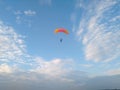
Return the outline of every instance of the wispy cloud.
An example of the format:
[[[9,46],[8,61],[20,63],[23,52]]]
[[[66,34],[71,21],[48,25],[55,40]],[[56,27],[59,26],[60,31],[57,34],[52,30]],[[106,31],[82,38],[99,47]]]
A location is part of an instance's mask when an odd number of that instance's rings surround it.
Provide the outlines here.
[[[80,64],[80,66],[87,68],[90,68],[94,65],[90,64]]]
[[[112,21],[113,22],[117,20],[120,21],[120,16],[119,15],[115,17],[114,17],[109,21]]]
[[[18,10],[13,13],[16,15],[24,14],[21,12],[23,11]]]
[[[22,38],[22,36],[16,33],[15,33],[13,28],[9,26],[5,26],[1,21],[0,24],[0,61],[8,62],[11,61],[19,61],[19,57],[20,57],[24,56],[25,52],[26,52],[25,47],[24,41],[20,38]]]
[[[113,60],[119,57],[120,57],[120,50],[119,52],[120,46],[120,32],[119,27],[120,29],[119,20],[119,16],[120,12],[113,7],[117,6],[119,9],[119,5],[118,5],[120,2],[116,0],[105,0],[107,1],[100,0],[102,1],[97,1],[89,2],[90,4],[84,8],[83,13],[83,15],[77,30],[76,34],[80,40],[82,40],[83,45],[85,46],[84,50],[86,59],[88,60],[92,60],[96,62],[101,61],[105,61],[105,62]],[[112,14],[116,13],[115,14],[115,15]],[[111,21],[112,19],[112,23]]]
[[[32,16],[36,15],[36,12],[31,10],[26,10],[28,11],[24,11],[24,14],[28,16]]]
[[[84,0],[76,0],[76,3],[75,8],[84,8],[85,6],[83,3]]]
[[[19,24],[27,24],[29,28],[30,26],[31,28],[32,22],[32,20],[35,15],[37,15],[36,11],[30,9],[28,10],[23,10],[25,11],[18,10],[14,11],[14,14],[16,18],[16,23]],[[29,17],[29,18],[28,19],[28,17]],[[27,19],[26,20],[26,18],[27,18]]]
[[[40,5],[46,5],[50,6],[52,4],[52,0],[39,0]]]
[[[21,15],[32,16],[36,15],[36,11],[32,10],[28,9],[30,10],[26,10],[22,11],[18,10],[13,13],[16,15]]]
[[[111,76],[116,75],[120,75],[120,68],[116,68],[118,69],[112,69],[105,72],[106,75],[110,75]]]

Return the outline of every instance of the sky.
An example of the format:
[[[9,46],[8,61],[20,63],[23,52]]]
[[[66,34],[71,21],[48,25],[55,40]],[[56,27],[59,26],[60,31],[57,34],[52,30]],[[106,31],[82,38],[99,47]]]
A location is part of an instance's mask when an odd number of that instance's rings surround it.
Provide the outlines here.
[[[0,0],[0,89],[3,90],[92,90],[115,89],[115,88],[120,89],[120,9],[120,0],[12,0],[14,1],[6,0]],[[54,30],[58,28],[64,28],[69,31],[69,35],[62,33],[55,34]],[[62,38],[64,42],[60,43],[60,38]]]

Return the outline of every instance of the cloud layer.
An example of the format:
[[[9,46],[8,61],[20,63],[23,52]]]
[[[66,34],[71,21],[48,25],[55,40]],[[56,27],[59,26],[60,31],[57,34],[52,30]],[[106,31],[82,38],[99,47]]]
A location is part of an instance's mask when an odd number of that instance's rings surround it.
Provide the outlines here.
[[[18,61],[22,61],[20,60],[22,56],[23,57],[26,51],[25,49],[25,45],[23,40],[21,38],[22,36],[14,32],[13,28],[9,26],[5,26],[1,21],[0,23],[0,61],[3,62],[1,61],[5,62]]]
[[[85,56],[87,60],[91,60],[96,62],[101,61],[105,61],[105,62],[109,61],[114,60],[119,57],[120,57],[120,27],[119,23],[120,21],[120,17],[119,19],[120,11],[116,9],[120,7],[119,6],[120,2],[116,0],[107,0],[95,1],[95,0],[92,2],[88,2],[90,3],[89,5],[85,3],[81,2],[82,6],[81,5],[77,5],[77,7],[81,8],[83,10],[82,17],[80,21],[79,26],[78,26],[76,34],[82,42],[85,48],[84,47]]]

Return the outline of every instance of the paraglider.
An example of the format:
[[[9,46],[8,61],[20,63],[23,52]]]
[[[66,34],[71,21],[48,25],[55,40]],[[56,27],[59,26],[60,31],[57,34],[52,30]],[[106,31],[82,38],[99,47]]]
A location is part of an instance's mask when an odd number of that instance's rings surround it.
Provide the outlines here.
[[[60,33],[69,34],[68,30],[67,30],[63,28],[58,28],[54,31],[56,34],[62,32]],[[60,40],[61,44],[63,40],[61,37]]]

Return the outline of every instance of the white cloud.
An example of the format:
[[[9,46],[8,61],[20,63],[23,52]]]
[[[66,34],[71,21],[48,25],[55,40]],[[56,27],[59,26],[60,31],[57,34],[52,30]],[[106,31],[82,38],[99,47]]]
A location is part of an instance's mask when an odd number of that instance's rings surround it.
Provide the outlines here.
[[[16,18],[16,23],[19,24],[23,24],[29,26],[27,27],[31,27],[32,23],[33,16],[35,16],[37,14],[36,11],[32,10],[28,9],[30,10],[23,10],[25,11],[19,10],[14,11],[14,14]],[[28,17],[29,17],[29,18],[28,19]]]
[[[49,61],[45,61],[44,59],[38,57],[34,59],[37,61],[31,62],[34,64],[32,69],[26,70],[18,70],[21,68],[16,68],[13,73],[13,67],[8,66],[7,64],[3,64],[0,66],[0,70],[2,73],[0,73],[0,80],[1,78],[0,84],[1,82],[0,86],[2,89],[7,90],[9,86],[9,90],[17,88],[17,90],[21,89],[24,90],[33,90],[33,88],[37,90],[41,89],[46,90],[52,89],[53,90],[60,90],[58,89],[67,90],[78,90],[79,86],[85,85],[83,83],[88,80],[88,78],[86,72],[82,71],[76,71],[71,68],[71,64],[72,64],[71,60],[69,61],[70,60],[65,61],[60,59],[54,59]],[[8,72],[3,74],[4,73],[1,71]]]
[[[72,72],[68,73],[69,75],[68,77],[73,80],[75,80],[75,82],[71,81],[68,81],[68,79],[64,79],[60,80],[61,79],[53,78],[49,79],[44,76],[46,75],[43,75],[39,73],[40,74],[33,72],[35,73],[31,72],[20,72],[18,73],[2,75],[0,73],[0,84],[1,82],[0,86],[2,90],[16,90],[17,87],[17,90],[41,90],[39,89],[46,90],[51,90],[49,89],[56,90],[69,90],[67,89],[72,90],[80,90],[78,89],[86,90],[90,90],[103,89],[107,89],[120,88],[119,84],[120,82],[120,76],[102,76],[90,78],[86,77],[84,73],[83,75],[84,72]]]
[[[74,70],[73,61],[68,59],[68,60],[59,59],[59,58],[48,61],[45,60],[41,58],[38,57],[34,60],[36,60],[36,64],[35,65],[36,67],[30,70],[31,73],[35,73],[39,75],[40,76],[41,76],[46,79],[51,81],[51,80],[56,82],[57,79],[58,83],[60,82],[67,83],[73,87],[81,85],[83,85],[84,82],[88,80],[88,76],[86,72],[77,70]],[[37,80],[39,80],[38,78]]]
[[[12,73],[13,71],[11,67],[6,64],[1,64],[0,67],[0,73]]]
[[[72,70],[72,64],[70,59],[70,61],[66,60],[64,61],[60,59],[54,59],[50,61],[47,61],[38,57],[38,58],[35,59],[37,66],[38,67],[34,67],[36,68],[31,71],[42,74],[47,75],[48,79],[49,77],[52,78],[50,77],[58,78],[62,78],[60,77],[64,76],[64,74],[68,73],[68,71]]]
[[[14,11],[14,14],[18,17],[19,15],[19,17],[23,15],[30,16],[35,16],[36,15],[36,11],[35,11],[28,9],[30,10],[19,11],[21,10]]]
[[[79,85],[78,85],[75,83],[71,83],[69,80],[69,83],[67,79],[67,82],[64,78],[64,80],[59,80],[54,78],[48,79],[44,78],[44,76],[43,76],[39,74],[40,75],[33,73],[35,74],[31,73],[19,73],[15,75],[10,75],[2,76],[0,75],[1,77],[0,86],[2,90],[16,90],[17,87],[17,90],[35,90],[33,89],[37,90],[41,90],[39,89],[46,90],[51,90],[49,89],[56,90],[62,90],[60,89],[65,90],[69,90],[67,89],[72,90],[74,89],[75,90],[79,90]],[[37,80],[35,80],[36,77]],[[33,77],[34,75],[34,78]]]
[[[102,1],[94,1],[87,6],[86,5],[85,12],[83,12],[82,20],[81,20],[79,25],[78,28],[77,35],[80,40],[82,39],[83,45],[85,46],[84,50],[86,59],[88,60],[92,60],[96,62],[103,61],[107,62],[115,59],[119,57],[120,57],[120,38],[120,27],[119,23],[116,23],[119,18],[119,14],[118,16],[119,11],[118,10],[118,14],[115,9],[112,8],[116,5],[117,3],[118,4],[116,0],[108,0],[104,1],[100,0]],[[114,21],[113,23],[109,22],[112,17],[112,21]],[[113,16],[113,13],[116,13],[116,17]],[[119,7],[117,4],[118,7],[119,9]]]
[[[24,14],[28,16],[32,16],[36,15],[36,12],[31,10],[28,10],[24,11]]]
[[[28,56],[27,55],[26,53],[24,41],[22,40],[22,36],[16,33],[12,27],[5,25],[1,22],[0,23],[0,61],[3,62],[17,62],[19,63],[25,61],[23,60],[22,59]]]

